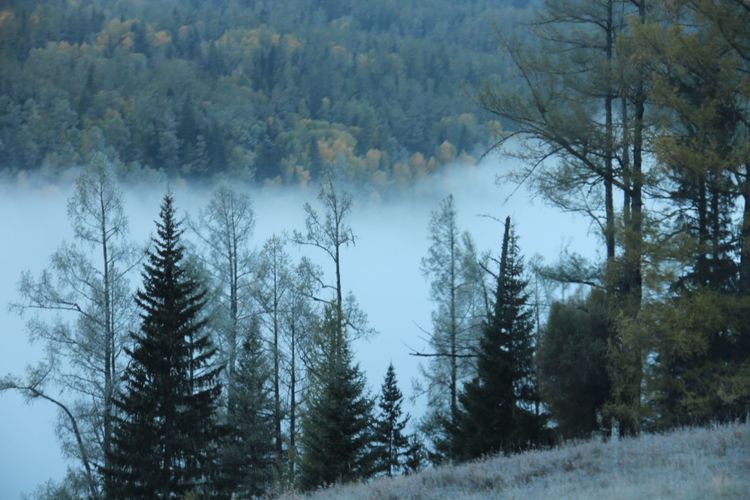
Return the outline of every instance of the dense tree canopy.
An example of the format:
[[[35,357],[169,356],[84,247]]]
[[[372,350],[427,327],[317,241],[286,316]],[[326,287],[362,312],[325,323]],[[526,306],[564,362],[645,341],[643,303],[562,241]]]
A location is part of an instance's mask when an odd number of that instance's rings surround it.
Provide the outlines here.
[[[75,246],[63,246],[40,279],[22,276],[20,310],[45,309],[80,315],[78,324],[31,319],[29,332],[47,341],[51,356],[25,377],[2,377],[0,387],[55,404],[62,414],[64,444],[80,461],[58,492],[127,497],[265,494],[420,469],[426,449],[432,461],[466,459],[547,442],[554,426],[561,438],[585,436],[597,430],[626,433],[747,418],[750,407],[750,107],[750,8],[745,0],[546,0],[526,40],[506,36],[504,47],[516,74],[509,84],[484,22],[494,16],[502,27],[527,11],[524,1],[500,8],[487,1],[278,2],[256,1],[17,0],[4,2],[0,15],[0,161],[1,171],[87,165],[69,209],[77,239],[102,255],[100,267]],[[388,372],[377,418],[364,376],[355,360],[352,340],[372,335],[365,313],[350,294],[341,254],[357,240],[349,222],[358,200],[340,186],[366,182],[378,188],[405,184],[488,143],[497,124],[488,120],[487,110],[509,124],[509,137],[527,138],[511,152],[530,162],[515,173],[557,207],[586,215],[601,238],[601,259],[591,263],[575,255],[556,266],[534,265],[542,283],[579,287],[572,295],[531,296],[521,255],[508,218],[500,258],[481,257],[470,234],[458,231],[456,203],[449,195],[431,215],[427,253],[421,264],[435,308],[423,350],[410,353],[430,359],[422,371],[427,410],[419,423],[427,448],[408,429],[393,369]],[[304,230],[291,233],[291,241],[324,256],[328,273],[303,256],[297,264],[285,250],[286,239],[275,235],[258,254],[252,251],[253,210],[246,194],[219,189],[194,232],[203,243],[187,256],[170,197],[166,197],[140,290],[133,299],[125,279],[131,263],[124,215],[111,166],[120,174],[152,168],[183,176],[253,177],[276,183],[318,183],[318,207],[304,204]],[[500,78],[478,95],[485,112],[457,96],[492,74]],[[226,367],[226,399],[220,403],[220,366]],[[140,323],[129,314],[134,305],[141,309]],[[136,333],[124,340],[126,325]]]
[[[502,61],[497,57],[493,21],[508,29],[526,14],[525,2],[382,2],[250,2],[227,0],[209,2],[100,0],[68,1],[36,0],[7,2],[0,13],[0,167],[7,169],[63,168],[84,162],[93,151],[103,151],[133,168],[149,167],[187,176],[204,176],[222,172],[254,172],[259,179],[304,184],[323,167],[346,165],[348,175],[381,187],[392,182],[404,183],[458,157],[481,154],[492,137],[493,124],[470,97],[482,78],[503,75]]]
[[[560,438],[587,437],[601,426],[601,411],[610,393],[606,359],[608,338],[610,326],[604,297],[601,291],[595,290],[584,299],[578,297],[555,303],[551,306],[547,322],[537,347],[536,364],[542,399],[554,416]]]

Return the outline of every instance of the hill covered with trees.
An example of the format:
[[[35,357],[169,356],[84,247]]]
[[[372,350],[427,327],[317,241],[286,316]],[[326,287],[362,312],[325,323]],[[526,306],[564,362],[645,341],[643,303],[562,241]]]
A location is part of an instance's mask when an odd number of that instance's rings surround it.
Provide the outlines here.
[[[97,150],[131,169],[146,167],[190,177],[203,177],[221,173],[253,173],[258,180],[304,184],[327,166],[338,165],[359,183],[404,184],[458,158],[468,161],[485,151],[499,125],[474,99],[481,81],[502,78],[505,69],[497,48],[498,32],[506,32],[527,16],[529,0],[475,1],[283,1],[212,0],[207,2],[168,0],[10,0],[0,11],[0,169],[11,172],[44,168],[54,171],[86,163]]]
[[[78,245],[62,244],[40,276],[22,273],[14,312],[33,312],[28,333],[45,344],[50,357],[25,373],[0,378],[0,388],[52,403],[62,411],[59,433],[66,454],[80,461],[55,495],[118,497],[118,474],[152,462],[175,463],[155,482],[165,499],[178,494],[276,493],[417,471],[424,465],[473,460],[492,453],[515,453],[597,433],[616,439],[689,426],[747,421],[750,410],[750,82],[750,8],[745,0],[684,0],[665,2],[618,0],[545,0],[524,40],[504,38],[511,84],[484,87],[478,95],[482,108],[514,126],[505,138],[520,138],[508,151],[526,162],[513,174],[553,206],[585,216],[599,237],[600,258],[591,262],[569,253],[552,265],[526,259],[508,218],[500,247],[481,255],[469,233],[460,230],[452,194],[443,199],[427,225],[429,246],[420,266],[434,308],[421,350],[408,353],[425,359],[414,393],[426,399],[427,411],[408,435],[395,373],[389,368],[377,407],[352,350],[352,342],[373,335],[366,312],[344,286],[351,277],[344,252],[358,239],[348,221],[358,206],[348,188],[352,180],[383,186],[406,183],[482,144],[493,124],[459,105],[459,88],[492,74],[491,37],[471,22],[493,15],[477,3],[459,2],[453,11],[439,3],[394,5],[194,3],[72,2],[11,4],[0,17],[4,37],[8,71],[3,73],[2,155],[29,162],[14,169],[85,164],[67,208]],[[322,180],[317,202],[304,204],[304,229],[290,232],[274,207],[274,228],[287,231],[254,251],[252,202],[248,193],[220,187],[197,218],[186,222],[197,245],[174,272],[184,277],[166,296],[183,304],[204,303],[185,317],[206,329],[197,333],[175,320],[169,337],[157,337],[149,316],[159,265],[153,253],[144,267],[144,292],[133,302],[127,274],[140,265],[138,247],[127,239],[127,220],[117,184],[124,169],[152,168],[191,177],[254,172],[260,180],[293,183]],[[647,438],[634,445],[580,448],[552,463],[515,458],[502,474],[503,464],[436,471],[437,496],[510,492],[536,477],[557,489],[546,497],[587,496],[575,474],[549,475],[550,471],[616,471],[593,486],[595,496],[652,497],[739,496],[747,490],[736,472],[748,462],[727,443],[747,447],[746,423],[713,439],[696,430],[666,454],[659,449],[670,442]],[[159,458],[159,431],[141,449],[127,449],[128,425],[173,420],[173,454]],[[149,342],[173,353],[175,380],[164,378],[163,392],[135,382],[173,369],[140,354]],[[219,368],[212,401],[204,401],[196,374],[211,357]],[[69,39],[50,41],[44,22],[77,13],[55,27]],[[224,427],[204,439],[190,430],[196,420]],[[411,240],[405,237],[394,247],[375,241],[394,261]],[[409,496],[408,492],[341,493],[334,496]],[[286,243],[314,252],[293,261]],[[62,311],[78,318],[68,324],[46,313]],[[411,484],[422,498],[429,474]],[[166,393],[173,399],[162,405],[147,392]],[[169,416],[148,413],[152,407],[169,408]],[[161,237],[167,250],[178,239]],[[64,400],[48,390],[66,389]],[[518,497],[544,497],[524,490]]]

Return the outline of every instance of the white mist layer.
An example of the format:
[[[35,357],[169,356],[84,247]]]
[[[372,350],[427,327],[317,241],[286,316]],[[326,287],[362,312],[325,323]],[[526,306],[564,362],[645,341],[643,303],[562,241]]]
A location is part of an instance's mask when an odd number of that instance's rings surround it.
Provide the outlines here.
[[[589,234],[587,219],[560,212],[534,200],[522,189],[504,202],[516,185],[496,186],[495,176],[511,167],[489,160],[478,167],[457,166],[442,174],[423,179],[408,191],[381,199],[370,195],[356,196],[350,223],[357,237],[356,246],[347,248],[342,255],[343,286],[354,293],[378,335],[368,341],[358,341],[355,346],[358,361],[366,374],[371,392],[377,394],[389,362],[393,362],[402,392],[409,398],[413,379],[418,377],[418,358],[409,355],[409,348],[425,350],[424,331],[430,329],[429,285],[420,272],[420,261],[429,246],[427,229],[430,213],[448,193],[454,195],[460,229],[470,231],[480,250],[498,254],[502,231],[502,219],[510,215],[518,231],[521,251],[528,258],[537,254],[554,263],[563,247],[595,259],[599,242]],[[64,240],[73,237],[66,216],[66,203],[72,191],[71,185],[49,186],[24,178],[11,184],[0,185],[0,320],[0,376],[10,373],[22,375],[25,367],[42,358],[41,346],[29,345],[23,319],[7,311],[6,304],[18,300],[16,289],[21,272],[28,269],[36,275],[48,265],[49,257]],[[60,454],[54,431],[56,416],[54,407],[39,400],[27,406],[17,394],[0,394],[0,498],[14,499],[50,478],[63,478],[67,464]],[[254,246],[260,247],[269,236],[304,228],[303,202],[315,202],[316,188],[301,189],[268,187],[249,188],[256,219]],[[162,196],[167,188],[166,181],[161,185],[151,183],[129,187],[125,193],[125,209],[129,219],[131,240],[145,243],[154,229]],[[171,183],[178,212],[195,217],[206,204],[212,189],[208,186],[195,187],[182,182]],[[330,271],[330,263],[313,249],[288,246],[292,258],[307,255]],[[416,405],[404,404],[414,422],[422,415],[424,402],[417,401]]]

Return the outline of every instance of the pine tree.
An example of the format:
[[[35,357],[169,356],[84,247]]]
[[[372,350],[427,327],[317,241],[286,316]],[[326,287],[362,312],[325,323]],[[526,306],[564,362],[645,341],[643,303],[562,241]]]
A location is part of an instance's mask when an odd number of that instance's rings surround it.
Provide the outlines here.
[[[370,429],[372,418],[373,401],[365,394],[365,379],[358,366],[354,364],[352,354],[345,334],[338,335],[338,319],[334,305],[328,305],[325,310],[325,316],[318,341],[318,361],[311,371],[311,386],[307,394],[307,407],[302,417],[302,453],[298,486],[306,490],[338,482],[352,481],[370,476],[373,466],[373,454],[370,448]]]
[[[377,452],[376,472],[382,472],[390,477],[404,467],[403,459],[409,446],[408,436],[403,433],[410,417],[402,414],[401,406],[403,401],[403,396],[397,385],[394,367],[390,364],[386,374],[378,404],[380,412],[376,420],[374,440]]]
[[[534,406],[538,401],[533,380],[533,330],[532,313],[528,306],[527,282],[523,277],[523,263],[509,217],[506,221],[493,311],[487,321],[479,345],[477,373],[473,380],[465,385],[459,397],[461,407],[453,433],[454,446],[460,458],[474,458],[488,453],[516,451],[540,439],[543,433],[543,419],[534,413]]]
[[[175,217],[172,196],[168,194],[164,198],[153,244],[143,271],[143,289],[136,294],[136,302],[141,310],[142,323],[139,332],[132,333],[134,348],[127,351],[132,358],[124,376],[124,391],[115,401],[120,413],[116,423],[112,455],[112,469],[105,472],[112,478],[114,498],[167,498],[205,490],[214,471],[216,444],[220,431],[214,420],[220,389],[217,379],[220,369],[212,366],[215,351],[205,331],[206,320],[202,316],[206,293],[184,267],[184,248],[180,241],[182,231]]]
[[[223,483],[222,488],[228,492],[238,494],[243,499],[262,495],[268,492],[274,478],[274,404],[272,399],[271,378],[271,370],[263,349],[258,325],[253,325],[243,343],[239,355],[235,384],[235,397],[229,406],[227,418],[230,429],[222,453]]]

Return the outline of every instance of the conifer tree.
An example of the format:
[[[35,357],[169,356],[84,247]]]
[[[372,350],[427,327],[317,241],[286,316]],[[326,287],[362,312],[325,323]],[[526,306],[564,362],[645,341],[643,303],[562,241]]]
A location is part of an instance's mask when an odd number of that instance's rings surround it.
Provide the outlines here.
[[[253,325],[250,330],[241,347],[236,375],[235,397],[229,406],[227,418],[230,428],[222,454],[224,481],[223,489],[237,494],[242,498],[250,498],[267,493],[274,479],[274,407],[271,384],[271,369],[263,349],[262,342],[258,325]]]
[[[403,432],[410,418],[409,414],[403,415],[401,408],[403,396],[397,385],[394,367],[390,364],[386,374],[378,404],[380,411],[375,424],[375,433],[374,440],[377,452],[376,472],[381,472],[390,477],[404,466],[403,459],[409,446],[408,436]]]
[[[534,384],[533,361],[533,328],[532,313],[528,305],[527,282],[523,276],[523,263],[509,217],[506,221],[493,311],[485,324],[479,346],[476,377],[464,386],[459,398],[461,407],[453,433],[454,448],[460,458],[473,458],[490,453],[515,451],[541,439],[543,432],[543,419],[534,413],[534,406],[538,401]]]
[[[366,394],[364,375],[354,361],[344,330],[344,335],[338,335],[338,318],[334,304],[328,304],[325,309],[325,315],[318,340],[318,351],[316,355],[320,361],[310,370],[311,386],[307,394],[307,406],[302,418],[302,455],[300,465],[299,486],[306,490],[338,482],[345,482],[369,477],[373,467],[373,453],[370,448],[373,401]]]
[[[111,470],[106,471],[112,479],[114,498],[171,498],[191,492],[205,492],[214,471],[216,444],[220,431],[214,419],[220,391],[217,379],[221,369],[213,366],[214,349],[205,331],[206,320],[202,316],[205,300],[205,290],[185,269],[180,223],[176,221],[172,196],[168,193],[164,198],[153,244],[143,271],[143,288],[136,294],[136,302],[141,310],[142,323],[138,332],[132,333],[134,348],[127,351],[132,358],[124,376],[124,390],[115,401],[120,413],[117,420],[113,445]]]
[[[539,390],[552,419],[556,422],[556,433],[563,438],[586,438],[604,422],[603,408],[607,401],[610,391],[610,383],[607,371],[607,351],[610,326],[605,293],[599,289],[593,289],[585,296],[576,296],[563,301],[555,302],[551,305],[547,321],[536,347],[536,362]]]

